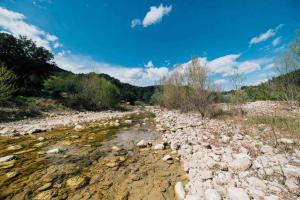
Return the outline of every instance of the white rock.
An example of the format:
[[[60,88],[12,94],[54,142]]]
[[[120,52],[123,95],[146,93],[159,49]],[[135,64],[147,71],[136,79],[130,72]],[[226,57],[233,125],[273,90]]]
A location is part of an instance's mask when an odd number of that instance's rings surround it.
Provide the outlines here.
[[[0,135],[4,135],[9,133],[9,128],[6,127],[0,130]]]
[[[61,153],[65,151],[65,149],[61,148],[54,148],[49,150],[48,149],[47,154],[56,154]]]
[[[272,147],[268,145],[265,145],[261,147],[260,151],[264,154],[272,154],[274,151],[273,147]]]
[[[153,149],[156,150],[163,150],[165,148],[164,145],[165,144],[157,144],[153,146]]]
[[[125,120],[124,123],[129,124],[133,123],[132,122],[132,120]]]
[[[248,169],[251,165],[251,161],[249,156],[246,154],[238,154],[234,160],[230,163],[230,167],[237,171],[244,171]]]
[[[283,171],[285,176],[292,177],[296,177],[300,176],[300,167],[295,166],[291,165],[287,165],[283,167]]]
[[[274,195],[268,195],[270,196],[265,196],[264,200],[279,200],[279,197]]]
[[[247,189],[250,196],[254,199],[263,199],[265,197],[265,193],[263,191],[253,188],[249,188]]]
[[[162,157],[163,161],[172,160],[172,157],[171,156],[167,154],[167,156],[166,154],[163,158]]]
[[[211,179],[213,177],[212,172],[213,171],[207,170],[203,170],[201,173],[201,178],[204,180]]]
[[[280,143],[287,144],[294,144],[294,141],[292,139],[282,138],[278,140]]]
[[[185,192],[184,187],[182,183],[183,182],[177,182],[175,185],[175,195],[178,200],[184,200],[185,196]]]
[[[221,197],[217,190],[213,189],[207,189],[205,192],[205,200],[221,200]]]
[[[80,124],[76,124],[74,128],[75,131],[79,131],[85,128],[81,125]]]
[[[286,186],[292,191],[297,191],[299,188],[296,182],[297,182],[297,181],[291,178],[288,178],[285,183]]]
[[[251,177],[247,178],[247,180],[249,184],[250,187],[260,190],[264,191],[268,188],[267,187],[263,180],[260,179],[256,177]]]
[[[228,196],[230,200],[250,200],[249,196],[248,195],[245,191],[244,189],[235,187],[231,187],[227,188],[227,190]]]
[[[136,144],[138,147],[146,147],[147,146],[147,142],[144,140],[142,140],[140,141]]]
[[[0,157],[0,163],[6,162],[12,160],[16,158],[16,156],[14,155],[7,155],[9,156]]]
[[[230,139],[231,138],[225,135],[223,135],[221,139],[223,143],[229,143]]]

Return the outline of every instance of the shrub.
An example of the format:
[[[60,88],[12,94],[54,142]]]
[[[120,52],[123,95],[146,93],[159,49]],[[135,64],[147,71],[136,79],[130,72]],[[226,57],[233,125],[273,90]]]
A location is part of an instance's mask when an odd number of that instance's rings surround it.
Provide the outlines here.
[[[2,102],[10,98],[12,94],[16,91],[16,89],[14,85],[14,81],[16,80],[16,76],[12,71],[8,69],[2,64],[0,64],[0,102]]]
[[[120,95],[118,88],[110,82],[94,73],[84,74],[78,74],[80,75],[62,73],[51,77],[44,83],[45,88],[52,96],[61,98],[64,104],[73,108],[82,108],[91,110],[108,108],[116,106],[119,103]]]

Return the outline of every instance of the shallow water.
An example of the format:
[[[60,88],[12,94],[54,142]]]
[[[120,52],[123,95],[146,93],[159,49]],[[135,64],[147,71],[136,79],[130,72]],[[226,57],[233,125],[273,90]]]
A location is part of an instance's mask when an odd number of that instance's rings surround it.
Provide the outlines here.
[[[134,114],[124,118],[99,121],[83,124],[85,128],[80,131],[75,131],[73,126],[63,127],[34,136],[26,136],[17,138],[1,137],[0,142],[1,147],[0,156],[15,155],[14,159],[0,164],[0,199],[152,199],[170,199],[174,198],[173,184],[181,175],[181,169],[179,163],[175,164],[166,164],[161,161],[161,156],[165,153],[161,152],[153,154],[146,148],[141,150],[136,148],[135,144],[142,139],[149,141],[155,141],[161,136],[155,131],[151,113],[143,113],[141,114]],[[172,174],[167,174],[168,178],[164,178],[170,168],[174,168]],[[59,149],[60,152],[48,153],[52,149]],[[165,185],[162,191],[158,191],[161,183]],[[132,120],[132,123],[125,123],[128,119]],[[116,146],[113,151],[112,146]],[[164,179],[169,180],[165,183]]]

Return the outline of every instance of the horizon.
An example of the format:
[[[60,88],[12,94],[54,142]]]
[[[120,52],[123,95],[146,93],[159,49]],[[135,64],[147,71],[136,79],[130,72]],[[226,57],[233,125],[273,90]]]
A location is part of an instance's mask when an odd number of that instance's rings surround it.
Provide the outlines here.
[[[67,1],[43,0],[27,0],[20,2],[12,0],[5,0],[0,2],[0,32],[7,32],[16,36],[23,35],[31,39],[54,54],[54,60],[59,67],[77,73],[99,72],[107,74],[123,82],[138,86],[145,86],[156,85],[160,79],[173,71],[176,66],[188,63],[194,55],[199,57],[200,61],[207,64],[213,80],[218,84],[222,84],[225,91],[231,88],[229,78],[235,68],[246,78],[245,85],[256,85],[273,76],[276,59],[288,49],[288,45],[294,38],[296,29],[299,28],[300,16],[298,12],[300,5],[300,1],[242,1],[233,1],[229,3],[225,1],[211,2],[201,1],[197,2],[167,1],[131,1],[127,3],[120,1],[72,1],[72,6],[69,6]]]

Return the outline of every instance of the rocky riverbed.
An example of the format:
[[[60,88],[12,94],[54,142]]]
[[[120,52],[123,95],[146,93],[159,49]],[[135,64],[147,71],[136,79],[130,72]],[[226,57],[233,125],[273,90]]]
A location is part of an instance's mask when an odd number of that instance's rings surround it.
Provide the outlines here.
[[[298,141],[288,138],[278,138],[279,145],[275,147],[267,141],[263,140],[263,135],[257,135],[253,136],[249,131],[238,124],[230,123],[225,120],[202,120],[200,115],[196,114],[185,114],[174,111],[168,111],[157,109],[151,109],[156,115],[157,129],[163,133],[163,140],[168,143],[173,151],[176,151],[182,162],[189,181],[184,187],[184,190],[178,189],[182,199],[191,200],[219,200],[223,199],[238,200],[260,199],[271,200],[291,200],[300,199],[300,152],[294,144]],[[286,148],[286,152],[281,150]]]
[[[161,134],[155,130],[155,125],[152,114],[138,111],[133,113],[119,115],[115,113],[106,118],[79,123],[75,118],[76,123],[62,126],[38,134],[31,134],[23,136],[0,136],[0,143],[1,147],[0,154],[0,199],[109,199],[118,199],[122,200],[129,199],[175,199],[174,187],[177,182],[186,183],[187,179],[176,154],[166,145],[160,142]]]

